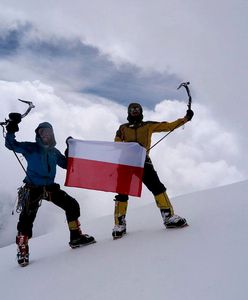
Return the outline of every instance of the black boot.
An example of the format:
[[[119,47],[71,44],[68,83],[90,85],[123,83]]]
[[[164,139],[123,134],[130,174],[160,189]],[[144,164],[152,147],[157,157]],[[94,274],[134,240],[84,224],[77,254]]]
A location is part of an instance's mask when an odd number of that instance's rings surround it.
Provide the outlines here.
[[[87,234],[82,234],[81,230],[71,230],[70,233],[70,240],[69,244],[71,248],[75,248],[91,244],[96,242],[93,236],[91,236]]]
[[[90,236],[86,234],[82,234],[82,232],[80,228],[80,224],[79,220],[76,220],[68,222],[68,224],[70,232],[70,240],[69,244],[71,248],[76,248],[82,246],[88,245],[96,242],[94,238],[95,237]]]

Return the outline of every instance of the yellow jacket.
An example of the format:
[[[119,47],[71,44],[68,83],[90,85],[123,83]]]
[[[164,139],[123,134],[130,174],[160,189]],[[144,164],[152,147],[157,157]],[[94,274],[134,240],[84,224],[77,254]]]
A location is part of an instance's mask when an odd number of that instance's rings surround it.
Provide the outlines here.
[[[152,133],[159,132],[168,132],[185,124],[188,120],[185,118],[180,118],[173,122],[159,122],[149,121],[143,122],[143,121],[138,124],[133,124],[127,123],[120,125],[119,129],[117,130],[115,138],[115,142],[136,142],[147,149],[147,150],[150,148],[151,144],[151,139]]]

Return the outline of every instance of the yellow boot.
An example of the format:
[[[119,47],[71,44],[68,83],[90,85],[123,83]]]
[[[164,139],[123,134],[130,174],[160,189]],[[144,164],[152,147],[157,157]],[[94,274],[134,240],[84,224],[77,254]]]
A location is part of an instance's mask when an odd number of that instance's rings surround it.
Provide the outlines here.
[[[174,210],[166,192],[160,194],[155,196],[156,203],[158,207],[160,210],[163,220],[163,222],[166,228],[178,228],[182,227],[187,226],[187,222],[186,219],[174,214]]]

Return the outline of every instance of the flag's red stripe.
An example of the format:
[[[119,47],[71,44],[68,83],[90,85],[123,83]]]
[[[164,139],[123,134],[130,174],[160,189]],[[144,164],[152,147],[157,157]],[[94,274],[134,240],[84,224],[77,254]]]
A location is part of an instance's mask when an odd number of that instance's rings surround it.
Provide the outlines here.
[[[137,196],[139,197],[141,195],[143,168],[131,166],[95,161],[69,157],[68,160],[67,173],[65,185],[70,186],[111,192],[115,192],[128,195]]]

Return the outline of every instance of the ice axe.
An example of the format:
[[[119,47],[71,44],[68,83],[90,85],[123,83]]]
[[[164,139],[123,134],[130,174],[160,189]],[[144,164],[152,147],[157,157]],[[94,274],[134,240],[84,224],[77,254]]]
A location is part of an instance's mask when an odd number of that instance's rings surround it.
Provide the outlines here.
[[[185,87],[188,97],[188,105],[187,105],[189,110],[191,110],[191,106],[192,100],[191,94],[188,86],[190,83],[191,82],[184,82],[180,84],[177,89],[180,89],[181,87]],[[165,135],[160,139],[153,145],[146,151],[148,152],[159,143],[166,137],[171,133],[177,128],[181,126],[184,123],[181,123],[179,124]]]
[[[188,95],[188,109],[191,109],[192,98],[191,95],[188,85],[191,83],[189,82],[184,82],[180,84],[177,89],[180,89],[181,87],[185,87],[186,91]]]
[[[28,115],[28,114],[31,110],[31,109],[35,107],[33,103],[31,101],[21,100],[23,99],[19,99],[17,100],[27,104],[29,106],[25,113],[24,112],[21,116],[21,118],[23,118]],[[8,124],[11,120],[11,116],[10,118],[5,120],[4,122],[0,122],[0,124],[3,128],[3,126]]]

